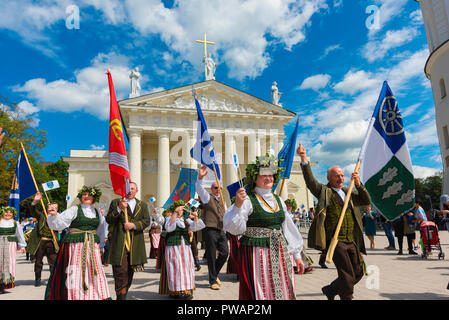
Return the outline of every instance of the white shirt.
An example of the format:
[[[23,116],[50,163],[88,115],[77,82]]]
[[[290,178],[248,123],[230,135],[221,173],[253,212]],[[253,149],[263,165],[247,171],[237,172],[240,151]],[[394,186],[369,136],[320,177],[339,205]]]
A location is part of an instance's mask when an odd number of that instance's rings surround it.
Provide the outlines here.
[[[171,232],[175,231],[176,227],[184,228],[186,227],[183,218],[176,218],[176,222],[170,225],[173,216],[171,216],[167,218],[166,217],[165,228],[167,232]],[[200,219],[198,219],[198,223],[189,218],[185,220],[189,223],[189,229],[190,231],[195,232],[205,228],[205,226],[204,222]]]
[[[224,230],[234,235],[238,235],[243,234],[246,230],[246,224],[248,220],[248,216],[252,213],[253,209],[250,198],[248,196],[244,201],[242,207],[238,209],[234,204],[226,210],[223,220]],[[295,259],[301,259],[301,252],[303,248],[303,239],[300,233],[289,214],[285,214],[285,218],[281,226],[284,235],[287,241],[289,253],[294,255]],[[273,209],[276,205],[276,201],[270,189],[264,189],[256,187],[257,192]],[[281,201],[282,207],[284,212],[287,213],[287,209],[284,201]],[[261,200],[257,199],[263,208],[269,209]]]
[[[17,244],[20,249],[24,248],[28,245],[27,244],[24,237],[23,230],[20,225],[21,224],[17,223],[15,234],[18,240],[18,242]],[[14,219],[0,219],[0,228],[9,228],[14,227]]]
[[[77,216],[78,206],[72,206],[66,210],[56,215],[57,216],[49,215],[48,218],[47,223],[50,229],[54,230],[61,231],[69,227],[72,222]],[[105,223],[105,219],[103,215],[99,212],[99,224],[97,228],[96,233],[100,239],[105,239],[106,236],[105,233],[106,230],[104,225]],[[96,213],[94,207],[92,206],[81,204],[81,208],[86,218],[92,219],[96,217]]]
[[[208,191],[204,189],[203,184],[202,186],[203,181],[202,179],[198,179],[195,184],[196,188],[196,191],[199,196],[200,199],[203,204],[207,204],[210,200],[210,195]],[[218,200],[221,198],[214,195],[214,197]]]

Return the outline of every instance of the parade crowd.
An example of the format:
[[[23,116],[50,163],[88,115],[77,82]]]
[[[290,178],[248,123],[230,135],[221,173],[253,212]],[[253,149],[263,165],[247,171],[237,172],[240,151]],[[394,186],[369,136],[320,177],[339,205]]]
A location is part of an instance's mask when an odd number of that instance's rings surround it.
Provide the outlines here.
[[[200,206],[196,208],[181,200],[175,201],[166,209],[156,208],[136,198],[139,186],[132,181],[126,198],[117,198],[110,203],[108,210],[96,209],[102,192],[94,186],[84,186],[78,193],[79,204],[62,211],[55,202],[44,206],[41,192],[35,194],[25,218],[19,222],[14,219],[17,214],[15,207],[1,207],[0,230],[0,293],[13,289],[16,276],[15,264],[17,252],[26,253],[27,260],[34,261],[35,287],[43,286],[43,280],[47,280],[43,298],[51,300],[126,300],[136,272],[143,271],[148,258],[156,260],[156,269],[160,271],[159,295],[168,295],[174,299],[193,299],[195,290],[195,272],[201,269],[200,259],[206,259],[210,290],[220,290],[220,273],[236,273],[239,283],[239,300],[292,300],[296,298],[295,275],[313,272],[313,262],[307,254],[307,248],[319,250],[321,254],[318,265],[327,269],[325,258],[336,229],[346,195],[343,169],[337,166],[329,167],[326,184],[315,180],[304,147],[300,144],[297,153],[301,159],[301,167],[307,187],[318,201],[315,208],[298,208],[295,199],[282,199],[272,191],[273,184],[279,180],[280,169],[276,159],[271,156],[261,156],[246,167],[245,188],[241,187],[233,198],[231,206],[226,207],[219,191],[220,187],[215,181],[208,192],[202,184],[207,172],[206,165],[200,168],[195,186]],[[371,249],[376,248],[375,235],[380,223],[389,241],[388,250],[398,250],[398,254],[403,254],[403,237],[407,238],[408,254],[417,254],[418,247],[415,234],[420,224],[428,220],[418,199],[413,210],[392,221],[387,220],[372,209],[370,195],[360,181],[359,173],[355,171],[351,177],[355,185],[338,234],[338,240],[332,258],[337,270],[336,279],[322,288],[322,293],[331,301],[337,296],[344,301],[353,299],[354,287],[366,272],[362,254],[366,255],[364,235],[368,237]],[[115,292],[111,294],[104,269],[108,265],[112,266]],[[441,213],[445,218],[449,212],[449,196],[443,195],[441,199]],[[44,256],[51,270],[49,279],[41,278]],[[149,233],[150,251],[146,252],[144,232]],[[200,243],[205,250],[204,258],[197,255]],[[306,245],[300,231],[308,232]]]

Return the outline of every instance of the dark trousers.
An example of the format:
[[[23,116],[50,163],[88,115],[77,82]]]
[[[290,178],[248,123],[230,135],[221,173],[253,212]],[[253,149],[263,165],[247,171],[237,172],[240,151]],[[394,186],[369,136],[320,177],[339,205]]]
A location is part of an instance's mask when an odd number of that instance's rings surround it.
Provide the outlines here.
[[[51,270],[56,260],[57,256],[55,249],[54,244],[52,240],[41,240],[38,248],[35,254],[35,263],[34,267],[35,275],[40,278],[41,273],[43,268],[43,259],[45,255],[47,257],[47,261]]]
[[[208,265],[209,281],[210,284],[216,283],[216,280],[221,269],[226,262],[227,258],[229,254],[228,241],[225,232],[221,230],[207,227],[202,230],[203,232],[203,238],[205,242],[206,247],[206,251],[205,253]],[[218,258],[217,255],[217,250],[218,252]]]
[[[192,242],[190,244],[191,246],[192,254],[194,258],[198,258],[198,254],[197,241],[197,236],[196,232],[193,233]]]
[[[115,285],[115,290],[117,294],[124,293],[128,291],[132,283],[134,273],[134,269],[130,264],[130,255],[128,251],[124,249],[122,260],[120,265],[114,265],[112,266]]]
[[[415,238],[415,234],[414,233],[412,234],[405,234],[405,235],[407,238],[408,250],[411,251],[413,250],[413,244],[412,240],[416,239]],[[397,236],[398,242],[399,251],[402,251],[403,247],[403,239],[404,235],[402,234]]]
[[[334,252],[333,261],[337,269],[338,274],[338,278],[329,285],[332,292],[339,295],[341,300],[351,300],[353,297],[354,285],[358,283],[363,276],[363,270],[359,259],[359,255],[356,247],[354,243],[347,243],[339,241],[338,242]]]

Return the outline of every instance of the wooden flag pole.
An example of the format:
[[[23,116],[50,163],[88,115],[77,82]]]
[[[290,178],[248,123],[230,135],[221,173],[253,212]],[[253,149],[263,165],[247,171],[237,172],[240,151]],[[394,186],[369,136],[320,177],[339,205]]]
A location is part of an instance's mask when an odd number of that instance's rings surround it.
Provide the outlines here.
[[[221,201],[223,206],[223,209],[226,210],[226,208],[222,192],[220,181],[219,181],[217,173],[215,167],[215,163],[213,159],[212,162],[212,163],[216,180],[216,181],[219,189]]]
[[[130,247],[131,243],[129,230],[125,230],[125,242],[124,240],[125,246],[128,252],[130,252]],[[124,211],[124,217],[125,223],[128,223],[128,220],[127,207]],[[124,201],[124,198],[123,199]]]
[[[279,194],[280,197],[282,194],[283,189],[286,178],[284,176],[283,178]]]
[[[333,257],[336,246],[338,242],[338,237],[344,217],[345,217],[345,213],[348,206],[352,191],[353,188],[355,183],[353,179],[352,178],[345,198],[345,200],[344,205],[342,209],[336,229],[333,237],[328,248],[326,256],[326,263],[329,264],[332,262]],[[356,164],[356,166],[354,172],[358,172],[360,167],[360,164],[361,160],[359,159]]]
[[[38,186],[35,179],[32,169],[28,160],[26,152],[22,143],[21,141],[21,146],[24,153],[25,159],[29,168],[32,178],[36,188],[36,190],[39,190]],[[59,246],[53,231],[54,230],[50,229],[52,236],[55,248],[55,249],[56,254],[59,250]],[[48,215],[42,199],[42,197],[40,201],[45,215],[45,218],[48,219]]]

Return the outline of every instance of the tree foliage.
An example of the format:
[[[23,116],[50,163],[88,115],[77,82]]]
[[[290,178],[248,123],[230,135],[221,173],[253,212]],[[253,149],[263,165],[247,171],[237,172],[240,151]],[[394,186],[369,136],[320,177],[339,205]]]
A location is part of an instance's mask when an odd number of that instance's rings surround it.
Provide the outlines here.
[[[432,203],[432,207],[439,209],[439,200],[442,193],[442,187],[443,175],[442,170],[435,175],[424,178],[419,178],[415,179],[415,195],[416,199],[420,199],[423,203],[423,209],[428,212]]]
[[[15,102],[9,103],[6,98],[0,97],[0,125],[6,133],[4,138],[0,147],[0,151],[2,155],[0,159],[0,205],[5,205],[8,201],[18,156],[21,150],[21,143],[24,146],[32,169],[34,173],[36,180],[41,181],[47,179],[49,176],[41,164],[42,158],[39,152],[45,145],[47,141],[47,133],[41,129],[36,129],[33,125],[35,121],[32,116],[26,114]]]

